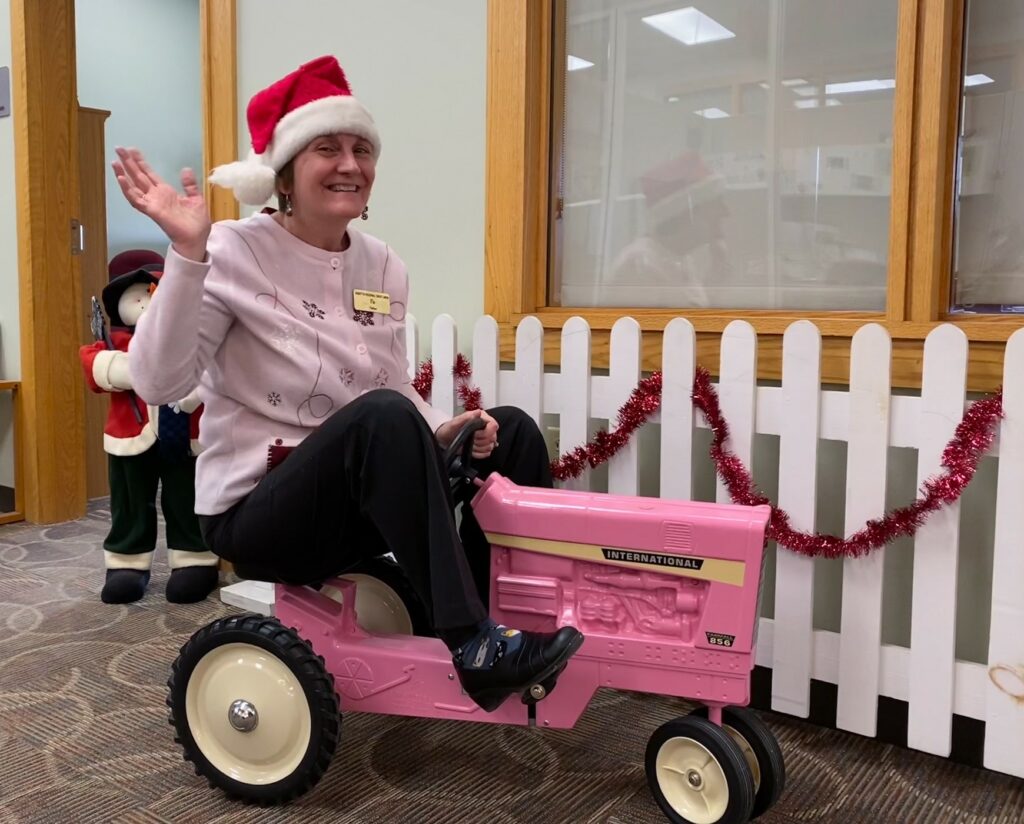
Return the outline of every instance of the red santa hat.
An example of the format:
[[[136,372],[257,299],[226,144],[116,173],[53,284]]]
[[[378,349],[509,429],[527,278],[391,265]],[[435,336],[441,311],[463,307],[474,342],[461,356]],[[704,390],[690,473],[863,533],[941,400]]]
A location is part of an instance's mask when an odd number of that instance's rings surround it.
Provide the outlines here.
[[[263,205],[274,193],[277,172],[313,139],[327,134],[344,133],[359,135],[370,143],[375,157],[379,156],[381,143],[373,118],[363,105],[354,97],[338,61],[333,56],[324,56],[307,63],[252,97],[247,109],[247,119],[253,148],[246,159],[217,167],[209,175],[210,182],[232,190],[239,201],[251,205]]]
[[[653,226],[668,221],[688,220],[693,210],[701,204],[721,197],[724,191],[723,179],[708,167],[697,153],[688,151],[654,167],[642,176],[640,182],[645,199],[649,224]]]

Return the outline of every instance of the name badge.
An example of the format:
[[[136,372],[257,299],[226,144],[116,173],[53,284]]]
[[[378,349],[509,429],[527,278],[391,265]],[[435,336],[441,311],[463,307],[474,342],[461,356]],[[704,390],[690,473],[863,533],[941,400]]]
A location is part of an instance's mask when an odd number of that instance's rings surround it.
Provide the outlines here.
[[[365,290],[354,290],[353,295],[354,308],[359,311],[367,311],[377,313],[386,314],[390,314],[390,297],[388,293],[367,291]]]

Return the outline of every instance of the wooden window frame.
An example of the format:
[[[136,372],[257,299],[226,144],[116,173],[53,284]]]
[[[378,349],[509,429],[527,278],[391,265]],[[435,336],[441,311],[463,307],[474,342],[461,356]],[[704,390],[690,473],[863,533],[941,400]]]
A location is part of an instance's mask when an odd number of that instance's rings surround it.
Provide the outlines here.
[[[899,0],[897,41],[887,307],[884,313],[858,312],[552,307],[546,302],[553,206],[550,184],[552,108],[560,91],[552,85],[552,55],[557,33],[564,24],[564,0],[489,0],[485,265],[485,310],[500,324],[502,360],[513,359],[515,327],[527,315],[539,317],[545,329],[545,360],[558,363],[561,325],[575,314],[586,318],[592,329],[595,366],[607,361],[611,324],[624,315],[635,317],[643,331],[643,368],[660,369],[662,330],[672,318],[685,314],[697,331],[699,360],[711,369],[717,364],[720,335],[728,323],[739,318],[751,322],[761,339],[758,368],[762,379],[780,378],[782,332],[797,319],[815,322],[823,336],[823,382],[848,382],[850,340],[858,328],[869,322],[881,323],[893,337],[893,385],[919,387],[924,337],[938,324],[949,321],[963,330],[971,343],[969,388],[985,392],[1000,384],[1006,339],[1024,324],[1024,317],[949,315],[950,300],[955,153],[960,107],[965,0]]]

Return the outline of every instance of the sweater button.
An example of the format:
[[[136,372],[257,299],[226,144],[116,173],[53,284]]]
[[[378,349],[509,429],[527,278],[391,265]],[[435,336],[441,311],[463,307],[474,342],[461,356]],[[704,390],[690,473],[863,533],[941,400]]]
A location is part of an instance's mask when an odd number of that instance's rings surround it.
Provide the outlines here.
[[[336,257],[330,259],[331,268],[337,269],[340,265],[340,259]]]
[[[359,355],[365,355],[368,350],[365,344],[360,343],[356,346],[356,350]]]

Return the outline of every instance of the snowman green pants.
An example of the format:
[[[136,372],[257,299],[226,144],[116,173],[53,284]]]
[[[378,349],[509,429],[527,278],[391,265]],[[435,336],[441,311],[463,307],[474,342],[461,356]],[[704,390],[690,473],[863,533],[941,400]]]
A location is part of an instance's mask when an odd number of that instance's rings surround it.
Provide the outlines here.
[[[157,538],[157,493],[160,488],[160,507],[165,519],[170,564],[171,568],[216,564],[216,557],[207,551],[194,509],[194,482],[196,458],[192,456],[170,459],[162,455],[158,444],[141,454],[128,456],[108,455],[108,475],[110,484],[111,528],[104,542],[107,569],[126,568],[145,570],[150,568]]]

